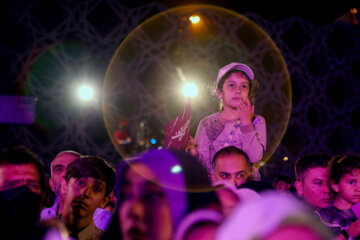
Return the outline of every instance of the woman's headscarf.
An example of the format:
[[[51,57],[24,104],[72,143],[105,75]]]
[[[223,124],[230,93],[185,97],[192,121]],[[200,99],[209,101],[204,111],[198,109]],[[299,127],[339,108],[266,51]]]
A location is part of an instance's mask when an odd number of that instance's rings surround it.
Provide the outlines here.
[[[320,223],[319,219],[316,219],[314,214],[304,204],[294,197],[288,194],[279,193],[275,191],[267,191],[261,194],[261,198],[246,202],[238,206],[234,211],[222,224],[219,228],[215,240],[221,240],[225,239],[230,240],[239,240],[262,239],[281,227],[290,226],[301,226],[311,230],[319,236],[319,239],[333,239],[330,230]]]
[[[124,175],[129,168],[133,164],[141,163],[148,167],[155,176],[157,185],[158,184],[162,187],[168,201],[171,211],[173,226],[176,225],[187,210],[187,201],[186,194],[183,190],[185,189],[185,182],[181,166],[174,155],[170,152],[166,150],[152,150],[140,156],[121,163],[118,168],[118,172],[115,190],[115,195],[120,205],[122,201],[120,192],[122,187]]]
[[[121,190],[124,180],[125,174],[132,164],[141,163],[149,168],[155,176],[157,184],[161,186],[167,198],[170,207],[173,227],[174,231],[181,220],[186,214],[191,211],[213,203],[218,203],[216,196],[212,189],[211,185],[208,179],[206,171],[198,161],[197,159],[189,154],[184,152],[166,149],[152,149],[136,157],[129,159],[120,163],[117,169],[117,176],[114,190],[114,194],[118,200],[117,209],[122,204],[121,194]],[[114,228],[118,223],[117,216],[114,216],[109,228]]]

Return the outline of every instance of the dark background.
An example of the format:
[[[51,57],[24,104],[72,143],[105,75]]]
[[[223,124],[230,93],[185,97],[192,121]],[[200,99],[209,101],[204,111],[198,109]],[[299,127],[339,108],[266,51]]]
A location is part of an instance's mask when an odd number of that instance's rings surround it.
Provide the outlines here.
[[[242,14],[249,12],[255,13],[270,21],[275,22],[290,18],[297,16],[317,26],[322,26],[333,22],[351,9],[359,6],[359,2],[347,0],[343,1],[330,1],[318,0],[310,1],[312,0],[294,1],[281,1],[277,0],[271,1],[242,1],[202,0],[192,1],[190,0],[176,1],[159,0],[158,2],[168,8],[171,8],[189,4],[205,4],[214,5],[226,8]],[[138,6],[144,3],[144,1],[132,1],[128,3],[123,3],[127,6],[131,7]]]

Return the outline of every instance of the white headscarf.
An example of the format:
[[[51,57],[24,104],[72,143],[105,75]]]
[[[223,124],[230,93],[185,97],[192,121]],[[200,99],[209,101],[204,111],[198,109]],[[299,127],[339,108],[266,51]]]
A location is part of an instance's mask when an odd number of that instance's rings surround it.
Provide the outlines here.
[[[247,201],[237,207],[233,212],[224,222],[219,228],[215,240],[243,240],[260,239],[271,233],[280,226],[289,225],[305,226],[311,229],[324,239],[333,239],[330,231],[315,218],[310,209],[306,208],[304,204],[291,195],[283,194],[273,191],[269,191],[261,194],[261,198],[255,199],[251,201]]]

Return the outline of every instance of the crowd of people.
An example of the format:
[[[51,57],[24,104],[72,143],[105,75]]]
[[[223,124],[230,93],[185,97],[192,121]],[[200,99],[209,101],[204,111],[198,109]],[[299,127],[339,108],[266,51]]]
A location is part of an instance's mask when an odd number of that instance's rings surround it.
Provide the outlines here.
[[[131,240],[244,240],[257,239],[262,240],[284,239],[301,240],[360,239],[360,203],[360,157],[356,155],[331,156],[320,153],[309,154],[298,159],[294,165],[295,181],[285,176],[280,176],[272,183],[261,180],[257,163],[262,159],[266,146],[266,126],[264,117],[254,115],[254,93],[256,84],[252,70],[246,64],[232,63],[219,70],[217,94],[222,104],[220,112],[204,118],[200,123],[194,141],[189,141],[189,147],[183,150],[161,149],[149,149],[120,161],[115,167],[101,156],[91,156],[68,150],[55,154],[48,171],[51,175],[46,178],[43,161],[26,146],[14,146],[2,149],[0,157],[0,213],[1,239],[34,239],[55,240],[59,239],[100,240],[116,239]]]
[[[116,169],[100,156],[85,156],[73,151],[64,151],[56,155],[51,164],[49,183],[46,183],[42,161],[30,150],[22,145],[2,150],[0,161],[0,219],[3,229],[1,239],[144,239],[175,240],[210,239],[355,239],[360,235],[357,204],[360,200],[360,157],[356,155],[337,156],[332,158],[325,154],[311,154],[298,159],[295,165],[296,180],[293,185],[286,177],[278,177],[273,185],[265,181],[252,180],[252,165],[245,152],[233,146],[224,147],[215,154],[212,164],[214,170],[210,179],[205,168],[197,158],[184,151],[165,149],[151,149],[119,163]],[[56,196],[51,205],[44,207],[46,197],[48,185]],[[295,185],[296,195],[288,186]]]

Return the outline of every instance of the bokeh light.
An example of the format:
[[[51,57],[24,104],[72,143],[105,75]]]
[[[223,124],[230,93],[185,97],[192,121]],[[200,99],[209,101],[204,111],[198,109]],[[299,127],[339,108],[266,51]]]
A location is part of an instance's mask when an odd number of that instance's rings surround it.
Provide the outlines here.
[[[172,173],[177,174],[175,173],[180,173],[182,171],[182,167],[180,165],[176,165],[172,167],[171,170]]]
[[[200,17],[196,15],[192,16],[188,19],[194,24],[195,24],[199,22],[200,21]]]
[[[87,101],[92,100],[94,96],[94,92],[92,87],[87,85],[82,85],[84,86],[80,86],[78,90],[78,94],[81,100]]]
[[[87,136],[97,142],[100,147],[109,139],[105,127],[99,126],[99,123],[103,124],[103,115],[99,104],[101,99],[101,92],[95,91],[102,84],[103,78],[103,74],[98,67],[98,62],[95,56],[91,55],[83,43],[72,40],[64,40],[43,47],[39,53],[35,50],[37,56],[22,70],[26,75],[22,85],[23,95],[39,97],[36,103],[36,116],[34,125],[43,131],[42,140],[44,145],[56,145],[55,142],[64,140],[59,140],[60,136],[68,140],[68,135],[84,136],[82,131],[86,131]],[[89,101],[81,101],[78,92],[79,88],[83,84],[93,86],[93,98]],[[78,121],[85,125],[87,121],[95,122],[99,128],[93,128],[87,129],[80,127],[76,127],[76,132],[73,127],[69,127],[69,123]],[[81,149],[87,149],[86,141],[82,141]],[[78,142],[74,136],[73,143]],[[73,144],[66,140],[63,141],[70,144]],[[86,122],[81,120],[86,118]],[[59,150],[62,145],[59,145]]]
[[[195,83],[189,82],[185,83],[185,84],[182,90],[182,91],[185,96],[186,97],[193,98],[197,96],[198,92],[198,88]]]

